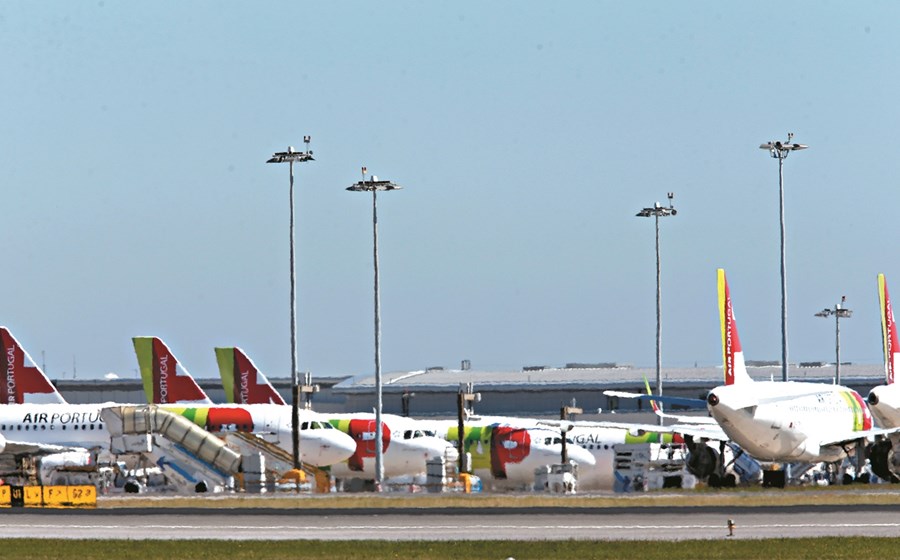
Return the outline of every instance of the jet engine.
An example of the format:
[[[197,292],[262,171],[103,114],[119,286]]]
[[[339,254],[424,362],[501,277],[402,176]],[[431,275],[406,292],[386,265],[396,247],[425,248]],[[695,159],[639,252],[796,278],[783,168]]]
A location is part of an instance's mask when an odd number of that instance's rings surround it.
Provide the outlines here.
[[[685,435],[684,439],[689,453],[687,460],[687,467],[688,471],[699,479],[707,481],[708,485],[712,487],[718,487],[723,486],[726,482],[724,475],[724,467],[722,455],[722,450],[717,451],[705,442],[695,442],[692,436]]]
[[[881,479],[895,483],[900,483],[900,458],[896,454],[890,439],[885,438],[875,442],[868,447],[867,452],[870,462],[872,471]]]

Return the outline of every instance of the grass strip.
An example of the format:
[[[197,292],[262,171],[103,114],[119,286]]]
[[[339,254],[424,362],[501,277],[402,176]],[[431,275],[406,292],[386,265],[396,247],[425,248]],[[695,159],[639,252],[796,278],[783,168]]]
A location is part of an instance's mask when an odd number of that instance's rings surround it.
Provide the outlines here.
[[[487,559],[544,560],[640,558],[644,560],[711,559],[833,559],[894,558],[900,543],[900,538],[826,537],[814,539],[716,540],[694,540],[674,542],[646,541],[470,541],[448,542],[429,541],[413,542],[359,541],[239,541],[193,540],[164,541],[132,540],[3,539],[0,549],[0,557],[27,560],[69,558],[106,560],[123,556],[145,560],[171,560],[175,558],[190,558],[194,560],[242,560],[246,559],[305,560],[369,560],[417,558],[423,560],[472,560]]]
[[[569,507],[573,508],[690,506],[741,506],[745,507],[809,505],[900,504],[900,488],[894,485],[838,486],[820,488],[812,487],[781,489],[767,489],[759,488],[653,492],[623,495],[618,494],[564,496],[541,494],[413,494],[402,493],[372,494],[293,495],[289,494],[253,495],[129,496],[99,497],[98,508],[150,508],[159,507],[236,508],[243,507],[301,509],[330,508],[386,508],[509,507]]]

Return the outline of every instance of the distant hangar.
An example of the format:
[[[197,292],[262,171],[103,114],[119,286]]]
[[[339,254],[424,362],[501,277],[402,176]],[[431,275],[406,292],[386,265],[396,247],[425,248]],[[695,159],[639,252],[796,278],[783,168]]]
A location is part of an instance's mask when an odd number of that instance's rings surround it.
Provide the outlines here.
[[[384,413],[401,414],[407,411],[410,416],[452,416],[456,414],[456,396],[461,386],[472,385],[474,391],[480,394],[480,401],[475,404],[476,411],[483,414],[545,416],[558,414],[561,406],[571,405],[573,399],[587,413],[637,410],[639,402],[621,401],[603,395],[603,391],[613,389],[641,392],[645,390],[644,379],[655,389],[655,369],[609,363],[595,364],[568,364],[564,367],[534,366],[508,371],[490,371],[467,368],[465,361],[459,370],[435,367],[411,371],[395,371],[382,374]],[[321,390],[312,399],[313,409],[324,412],[352,412],[372,410],[375,405],[373,373],[354,376],[334,377],[312,377]],[[86,380],[62,380],[54,381],[62,394],[71,403],[107,402],[146,403],[140,379]],[[667,368],[662,369],[664,394],[694,398],[704,398],[707,390],[722,383],[722,367]],[[871,388],[884,382],[883,366],[879,364],[841,364],[842,383],[866,395]],[[834,364],[804,363],[791,366],[790,378],[797,381],[831,382],[834,375]],[[777,363],[751,362],[747,363],[750,375],[756,379],[780,379],[781,369]],[[197,379],[201,386],[215,402],[226,402],[220,379]],[[290,378],[270,378],[272,384],[290,403]]]

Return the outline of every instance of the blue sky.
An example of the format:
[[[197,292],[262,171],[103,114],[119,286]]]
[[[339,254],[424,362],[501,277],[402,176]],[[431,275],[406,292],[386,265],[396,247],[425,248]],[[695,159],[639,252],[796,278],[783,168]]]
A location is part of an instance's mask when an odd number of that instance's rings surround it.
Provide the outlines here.
[[[0,135],[4,257],[0,319],[53,377],[96,377],[111,371],[133,377],[137,367],[130,336],[160,335],[195,376],[215,376],[214,345],[239,345],[273,378],[290,370],[287,166],[264,164],[269,155],[312,134],[316,161],[297,168],[299,367],[320,376],[373,371],[371,219],[369,198],[345,191],[362,167],[405,188],[379,197],[384,369],[395,370],[457,365],[464,358],[481,370],[608,360],[651,368],[655,359],[655,267],[652,222],[633,215],[673,191],[678,215],[662,222],[663,366],[716,365],[721,359],[714,270],[727,269],[745,353],[750,360],[780,358],[780,313],[777,163],[757,146],[792,133],[811,148],[785,161],[790,361],[833,360],[834,323],[812,316],[846,296],[855,316],[842,324],[842,358],[873,364],[882,360],[875,275],[883,271],[899,293],[897,153],[900,44],[900,8],[892,3],[758,2],[741,5],[595,2],[339,2],[47,2],[0,3],[4,133]]]

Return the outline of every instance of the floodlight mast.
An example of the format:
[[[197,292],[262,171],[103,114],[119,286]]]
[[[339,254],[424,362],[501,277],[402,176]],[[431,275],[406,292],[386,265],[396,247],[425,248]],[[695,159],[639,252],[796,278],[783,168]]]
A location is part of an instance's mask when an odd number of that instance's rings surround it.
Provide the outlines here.
[[[295,162],[302,163],[314,160],[309,145],[312,137],[306,134],[303,139],[306,146],[305,152],[295,152],[293,147],[289,146],[286,152],[276,152],[266,163],[289,163],[290,173],[289,201],[290,211],[289,243],[290,247],[290,311],[291,333],[291,369],[292,391],[292,460],[294,469],[300,469],[299,442],[299,376],[297,364],[296,302],[296,285],[295,248],[294,239],[295,235],[294,216],[294,173],[293,166]]]
[[[362,180],[350,186],[346,190],[356,192],[372,192],[373,252],[374,270],[374,314],[375,348],[375,380],[376,402],[376,425],[375,486],[377,492],[381,492],[383,488],[384,473],[383,446],[384,437],[383,433],[382,414],[383,403],[382,396],[381,352],[380,343],[381,338],[378,245],[377,212],[377,192],[396,190],[403,188],[389,181],[379,181],[376,175],[366,179],[367,167],[362,167]]]
[[[653,207],[644,208],[635,215],[638,217],[654,217],[655,221],[656,274],[656,380],[657,394],[662,397],[661,352],[661,301],[660,278],[660,256],[659,233],[659,217],[675,216],[677,212],[673,205],[674,192],[668,192],[669,208],[664,207],[657,201]],[[657,420],[661,426],[664,419],[660,416]]]
[[[841,303],[836,304],[833,309],[825,308],[814,316],[826,318],[832,315],[835,317],[835,350],[836,354],[835,367],[835,383],[841,385],[840,367],[841,363],[840,352],[840,318],[850,318],[852,315],[852,310],[845,308],[846,296],[842,296]]]
[[[761,144],[759,148],[769,151],[771,156],[779,160],[779,198],[780,220],[780,255],[781,289],[782,310],[781,315],[782,347],[782,381],[788,381],[788,375],[787,315],[786,290],[785,238],[784,186],[783,175],[783,162],[791,151],[807,150],[808,146],[791,142],[794,134],[789,131],[787,142],[775,141]]]

